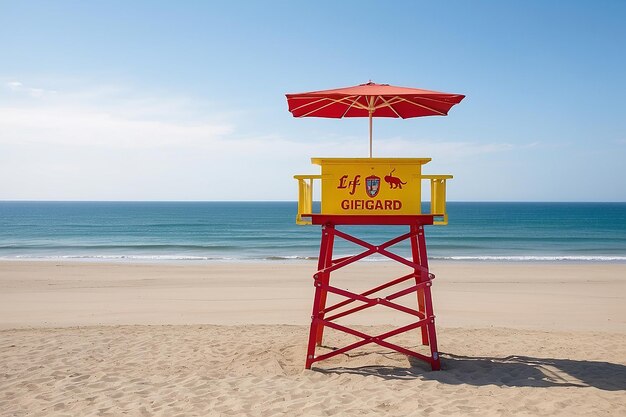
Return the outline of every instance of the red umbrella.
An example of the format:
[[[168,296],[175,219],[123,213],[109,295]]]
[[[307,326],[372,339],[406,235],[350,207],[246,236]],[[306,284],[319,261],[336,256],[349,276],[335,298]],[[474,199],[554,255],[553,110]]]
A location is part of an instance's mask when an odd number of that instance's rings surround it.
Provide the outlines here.
[[[370,82],[356,86],[343,88],[286,95],[289,108],[294,117],[321,117],[326,118],[365,117],[369,118],[370,157],[372,157],[372,117],[408,118],[426,116],[445,116],[452,106],[459,103],[465,96],[434,91],[411,88],[392,86],[388,84],[377,84]]]

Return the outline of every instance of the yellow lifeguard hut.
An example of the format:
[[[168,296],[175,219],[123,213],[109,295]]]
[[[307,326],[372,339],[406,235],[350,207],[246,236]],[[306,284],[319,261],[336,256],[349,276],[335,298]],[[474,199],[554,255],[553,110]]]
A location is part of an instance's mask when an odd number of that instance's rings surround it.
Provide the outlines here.
[[[409,215],[422,214],[422,181],[430,183],[430,214],[436,217],[434,224],[445,225],[448,221],[446,210],[446,181],[452,178],[452,175],[422,175],[422,166],[432,160],[429,158],[312,158],[312,163],[321,166],[321,175],[298,175],[294,176],[299,182],[298,214],[296,220],[297,224],[311,224],[310,216],[313,212],[313,190],[315,182],[321,182],[321,213],[337,215]]]
[[[431,291],[433,276],[429,271],[424,230],[424,225],[444,225],[448,223],[446,208],[446,183],[452,175],[423,175],[422,168],[431,158],[372,158],[372,117],[413,117],[433,115],[446,115],[450,108],[462,100],[465,96],[370,83],[348,88],[287,95],[290,110],[295,117],[370,117],[370,158],[312,158],[312,163],[321,167],[321,173],[312,175],[295,175],[299,185],[296,223],[303,225],[320,225],[322,229],[318,269],[314,275],[315,292],[306,361],[307,370],[314,363],[370,343],[376,344],[425,361],[436,371],[440,368]],[[411,272],[363,292],[357,293],[331,285],[331,273],[374,254],[381,255],[409,267]],[[335,320],[374,306],[382,306],[413,316],[416,321],[380,335],[369,335],[339,323]],[[372,244],[338,229],[342,225],[363,225],[374,226],[405,225],[408,231],[381,244]],[[317,356],[316,347],[321,345],[325,326],[357,337],[362,340]],[[421,329],[422,344],[430,346],[430,355],[423,354],[387,341],[391,337],[417,328]],[[363,247],[363,253],[334,259],[333,248],[336,237]],[[407,259],[392,252],[389,248],[405,240],[410,240],[411,258]],[[422,213],[422,187],[424,183],[430,184],[430,208],[427,213]],[[415,292],[418,300],[414,309],[393,300]],[[313,212],[314,187],[321,187],[321,203],[319,212]],[[343,301],[327,306],[327,293],[343,297]],[[408,282],[409,287],[381,296],[382,291]]]

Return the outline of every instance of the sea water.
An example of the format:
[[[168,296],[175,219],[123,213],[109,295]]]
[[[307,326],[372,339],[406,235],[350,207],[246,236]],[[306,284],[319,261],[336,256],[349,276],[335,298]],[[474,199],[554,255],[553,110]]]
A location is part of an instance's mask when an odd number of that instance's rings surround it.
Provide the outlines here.
[[[320,226],[299,226],[295,224],[296,202],[0,202],[0,259],[44,259],[163,261],[263,261],[316,259],[319,251]],[[585,262],[626,262],[626,203],[492,203],[450,202],[448,206],[449,226],[425,226],[430,259],[520,262],[562,261]],[[379,244],[406,231],[406,227],[362,227],[350,226],[342,229],[369,242]],[[359,253],[362,248],[338,239],[335,248],[336,255]],[[392,246],[394,252],[407,257],[410,253],[407,243]]]

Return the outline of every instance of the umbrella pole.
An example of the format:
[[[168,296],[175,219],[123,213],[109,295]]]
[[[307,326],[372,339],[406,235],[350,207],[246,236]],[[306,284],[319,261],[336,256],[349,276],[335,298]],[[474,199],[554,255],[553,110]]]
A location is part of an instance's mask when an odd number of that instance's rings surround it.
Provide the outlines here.
[[[372,158],[372,113],[370,110],[369,115],[369,157]]]

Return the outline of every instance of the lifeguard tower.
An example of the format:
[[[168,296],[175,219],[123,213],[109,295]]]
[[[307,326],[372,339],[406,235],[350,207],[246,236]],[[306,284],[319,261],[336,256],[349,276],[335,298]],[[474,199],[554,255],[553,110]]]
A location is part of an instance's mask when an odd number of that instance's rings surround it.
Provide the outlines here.
[[[321,174],[295,176],[299,185],[298,209],[296,223],[303,225],[319,225],[322,229],[318,267],[313,277],[315,289],[305,368],[310,369],[313,364],[368,344],[373,343],[425,361],[435,370],[440,369],[431,289],[434,275],[429,272],[424,225],[447,225],[446,198],[446,183],[452,175],[422,175],[422,166],[429,162],[431,158],[372,158],[372,117],[399,117],[404,118],[447,114],[448,110],[463,99],[463,95],[370,83],[339,89],[287,95],[290,112],[296,117],[368,117],[370,130],[370,158],[312,158],[312,163],[321,167]],[[332,273],[353,263],[376,254],[409,267],[409,273],[392,279],[363,292],[355,292],[340,288],[331,279]],[[411,316],[411,323],[382,334],[370,335],[338,323],[338,319],[375,306],[382,306]],[[373,227],[388,226],[405,226],[404,233],[383,243],[374,244],[339,230],[348,224]],[[323,334],[326,327],[358,337],[359,341],[323,354],[317,354],[317,347],[322,345]],[[430,347],[430,355],[422,354],[388,341],[391,337],[421,328],[421,343]],[[351,242],[363,248],[361,253],[343,257],[333,257],[334,244],[337,238]],[[411,257],[407,259],[389,250],[393,245],[409,240]],[[422,213],[422,183],[430,184],[430,212]],[[319,212],[313,212],[313,187],[321,186],[321,207]],[[414,308],[399,303],[397,299],[412,293],[416,294]],[[328,293],[338,296],[342,301],[327,306]],[[405,288],[390,293],[391,288],[401,286]]]
[[[322,231],[318,268],[314,276],[315,292],[306,361],[307,370],[315,363],[372,342],[430,363],[433,370],[440,370],[431,288],[434,275],[429,272],[424,229],[425,225],[447,225],[446,200],[446,182],[452,175],[422,175],[422,165],[429,162],[430,158],[312,158],[312,163],[321,166],[321,175],[296,175],[299,185],[297,224],[321,225]],[[331,273],[374,254],[381,255],[412,268],[410,273],[383,283],[365,292],[355,293],[331,285]],[[377,305],[381,305],[415,317],[413,323],[380,335],[369,335],[337,323],[337,319]],[[358,225],[377,226],[406,225],[406,232],[381,244],[372,244],[338,229],[342,225]],[[315,347],[321,345],[325,326],[358,337],[360,341],[318,356]],[[390,337],[421,327],[422,344],[430,346],[430,357],[386,341]],[[333,258],[333,248],[336,237],[364,247],[364,251],[351,257]],[[392,246],[409,239],[412,258],[408,260],[388,250]],[[430,184],[430,213],[422,213],[421,189],[423,181]],[[313,189],[316,182],[321,182],[321,212],[313,213]],[[395,303],[394,300],[411,293],[417,294],[415,309]],[[375,294],[407,282],[408,287],[382,297]],[[343,297],[344,301],[331,305],[326,305],[328,292]],[[359,306],[346,308],[354,302],[359,302]]]

